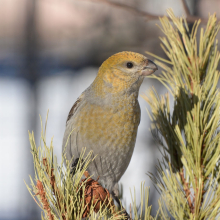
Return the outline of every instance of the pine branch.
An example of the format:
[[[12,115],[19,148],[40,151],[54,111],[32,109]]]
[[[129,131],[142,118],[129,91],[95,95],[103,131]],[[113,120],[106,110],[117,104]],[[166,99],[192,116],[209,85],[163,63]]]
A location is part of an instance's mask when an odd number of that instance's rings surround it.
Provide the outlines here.
[[[150,116],[158,132],[153,133],[162,135],[156,138],[161,140],[162,144],[169,156],[163,155],[163,161],[157,168],[157,175],[151,177],[162,196],[163,200],[172,216],[178,219],[187,219],[192,217],[195,219],[215,219],[220,213],[220,202],[216,203],[215,195],[220,197],[220,188],[218,184],[220,172],[219,168],[220,156],[220,133],[219,135],[220,116],[219,112],[220,106],[220,94],[217,88],[219,77],[218,64],[220,60],[220,53],[217,49],[217,42],[216,37],[220,28],[215,15],[209,17],[206,29],[201,28],[199,42],[197,40],[197,31],[200,23],[196,21],[190,34],[186,19],[178,18],[174,15],[172,11],[168,9],[168,14],[172,22],[165,17],[160,19],[161,23],[161,29],[166,37],[161,38],[162,43],[162,47],[169,60],[159,59],[163,62],[155,61],[165,71],[159,76],[150,76],[157,79],[168,89],[175,102],[171,103],[168,95],[158,96],[155,90],[151,90],[148,97],[144,96],[145,100],[149,103],[151,110]],[[168,63],[171,67],[163,63],[162,62]],[[179,159],[182,163],[177,163]],[[170,110],[172,105],[173,111]]]
[[[93,220],[98,219],[104,219],[105,220],[110,219],[115,220],[126,219],[123,210],[117,210],[113,202],[107,189],[103,188],[98,181],[91,178],[86,170],[92,158],[92,153],[90,152],[86,157],[84,149],[79,159],[80,162],[76,164],[74,177],[70,171],[70,167],[64,155],[63,154],[61,166],[58,166],[56,158],[53,154],[53,141],[49,147],[46,144],[46,137],[45,139],[46,132],[43,131],[43,127],[41,122],[42,131],[41,136],[43,146],[37,147],[35,143],[34,134],[29,132],[29,137],[31,145],[31,150],[33,157],[35,172],[35,176],[36,184],[30,176],[32,189],[26,185],[32,197],[44,212],[44,217],[42,214],[42,220],[56,220],[60,219],[64,220],[79,219],[89,219]],[[169,219],[162,203],[155,218],[151,217],[151,208],[148,204],[149,193],[149,189],[142,184],[141,189],[142,193],[141,197],[140,214],[136,204],[136,199],[133,203],[133,205],[129,215],[134,215],[134,220],[137,220],[141,218],[145,220],[156,220],[159,215],[165,216],[165,220]],[[66,160],[67,168],[63,168],[64,160]]]

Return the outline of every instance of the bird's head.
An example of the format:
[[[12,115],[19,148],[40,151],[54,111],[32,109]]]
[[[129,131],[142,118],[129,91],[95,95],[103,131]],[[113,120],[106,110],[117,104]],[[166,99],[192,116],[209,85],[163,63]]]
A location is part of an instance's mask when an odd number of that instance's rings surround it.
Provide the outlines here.
[[[122,92],[139,90],[139,88],[145,76],[147,76],[153,73],[158,69],[155,63],[148,59],[144,56],[138,53],[132,52],[121,52],[116,54],[115,54],[110,57],[105,61],[103,63],[100,68],[97,76],[94,82],[95,86],[99,92],[110,93],[114,93],[114,94]]]

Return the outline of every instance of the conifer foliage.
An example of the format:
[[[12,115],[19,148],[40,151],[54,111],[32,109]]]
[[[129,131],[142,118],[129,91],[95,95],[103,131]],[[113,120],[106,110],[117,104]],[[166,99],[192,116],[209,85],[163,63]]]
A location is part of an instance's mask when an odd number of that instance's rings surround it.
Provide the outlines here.
[[[150,174],[150,176],[161,195],[166,206],[171,215],[176,219],[216,219],[220,211],[219,163],[220,151],[220,135],[219,131],[220,113],[220,95],[217,86],[219,79],[219,72],[217,69],[220,57],[220,53],[217,49],[217,43],[216,36],[219,30],[219,24],[215,24],[217,20],[215,15],[210,16],[205,30],[201,27],[199,36],[198,33],[200,21],[195,22],[190,32],[185,19],[175,17],[171,10],[167,11],[172,22],[165,17],[160,19],[162,25],[161,29],[166,37],[161,38],[162,47],[168,58],[168,61],[155,56],[159,60],[155,62],[164,70],[160,76],[152,76],[160,81],[167,89],[170,92],[159,97],[155,89],[151,89],[149,96],[144,96],[145,100],[149,103],[151,110],[150,116],[154,126],[152,132],[163,148],[163,159],[157,167],[157,175]],[[171,102],[170,95],[173,97]]]
[[[185,19],[175,17],[172,10],[168,10],[169,19],[166,17],[160,18],[161,25],[160,27],[165,36],[161,38],[161,46],[167,56],[167,60],[147,52],[156,58],[156,62],[163,70],[159,76],[150,76],[161,82],[168,91],[165,95],[159,96],[153,87],[148,94],[143,96],[150,106],[149,114],[152,121],[152,133],[160,145],[162,160],[158,162],[156,174],[148,173],[161,196],[159,200],[159,209],[156,216],[151,217],[151,208],[148,204],[149,198],[149,189],[141,186],[141,204],[138,210],[134,194],[132,198],[133,204],[130,209],[130,218],[147,220],[160,219],[170,220],[169,213],[176,220],[191,219],[200,220],[220,218],[220,139],[219,125],[220,119],[220,94],[218,89],[219,73],[217,69],[220,58],[220,54],[218,50],[216,37],[220,27],[215,15],[210,16],[206,28],[200,28],[200,21],[195,22],[190,31]],[[30,176],[31,188],[26,184],[33,198],[43,211],[41,219],[53,220],[60,219],[64,220],[81,219],[124,219],[123,210],[119,210],[114,206],[107,190],[85,172],[92,158],[92,153],[84,157],[83,152],[73,176],[67,162],[67,170],[63,164],[66,159],[64,154],[61,165],[58,165],[56,158],[53,154],[53,142],[47,147],[46,136],[42,128],[41,145],[37,148],[33,133],[29,133],[29,136],[35,169],[35,181]]]

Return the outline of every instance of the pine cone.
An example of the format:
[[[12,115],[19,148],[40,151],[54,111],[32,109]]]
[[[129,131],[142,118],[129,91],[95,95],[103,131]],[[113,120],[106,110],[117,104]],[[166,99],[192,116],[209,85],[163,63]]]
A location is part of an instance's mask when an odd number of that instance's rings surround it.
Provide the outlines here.
[[[84,182],[85,182],[85,187],[84,195],[85,203],[86,208],[83,214],[83,217],[87,217],[89,213],[89,211],[92,205],[94,207],[94,211],[97,212],[99,211],[101,206],[109,206],[109,208],[114,208],[114,204],[110,196],[110,194],[108,190],[104,188],[98,183],[98,179],[96,180],[93,179],[89,177],[89,174],[86,170],[84,174],[87,177],[81,181],[83,182],[81,184]],[[81,196],[82,194],[82,188],[81,190]],[[86,183],[85,181],[87,179]]]

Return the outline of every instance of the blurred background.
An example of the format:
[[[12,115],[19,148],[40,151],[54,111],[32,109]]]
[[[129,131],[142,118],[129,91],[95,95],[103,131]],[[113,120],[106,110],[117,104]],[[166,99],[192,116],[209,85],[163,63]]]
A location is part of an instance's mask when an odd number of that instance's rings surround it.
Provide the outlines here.
[[[0,220],[7,219],[13,220],[40,219],[40,210],[29,194],[24,184],[24,180],[29,184],[29,175],[34,176],[32,158],[28,136],[28,131],[34,131],[37,145],[40,144],[40,113],[44,124],[48,108],[49,116],[47,130],[47,143],[53,136],[54,146],[54,151],[60,163],[62,139],[65,127],[66,118],[71,107],[79,95],[91,84],[95,77],[99,67],[103,61],[114,53],[125,50],[133,51],[145,54],[146,50],[161,56],[165,56],[160,47],[159,36],[163,35],[155,23],[159,24],[158,20],[149,21],[146,17],[142,17],[120,8],[111,6],[100,1],[78,0],[0,0],[0,148]],[[135,187],[138,201],[140,201],[140,185],[143,180],[146,186],[151,186],[150,202],[153,206],[153,214],[158,208],[157,201],[159,197],[146,173],[155,171],[155,165],[160,155],[150,132],[150,121],[146,111],[147,103],[140,97],[142,116],[135,149],[130,165],[120,182],[123,184],[124,192],[123,202],[127,207],[131,202],[130,188]],[[185,14],[181,0],[117,0],[113,2],[119,2],[156,15],[165,15],[167,8],[172,8],[177,16],[181,16]],[[207,18],[209,13],[216,13],[218,18],[220,14],[220,0],[188,0],[187,2],[191,15]],[[154,85],[159,94],[167,91],[157,82],[151,79],[145,79],[140,91],[141,95]]]

